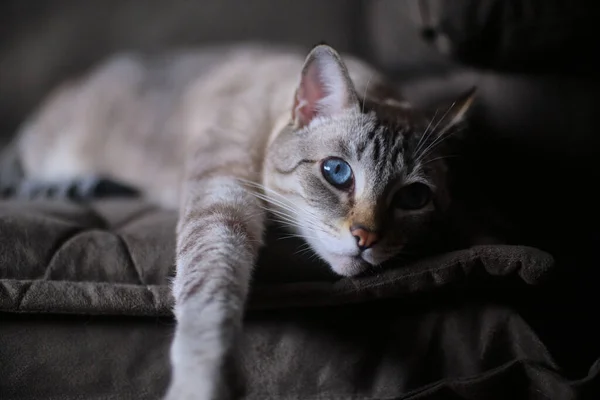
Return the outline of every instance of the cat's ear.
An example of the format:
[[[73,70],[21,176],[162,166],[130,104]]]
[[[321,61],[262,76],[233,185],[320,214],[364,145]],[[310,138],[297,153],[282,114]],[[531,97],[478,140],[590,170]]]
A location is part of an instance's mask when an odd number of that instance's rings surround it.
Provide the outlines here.
[[[434,125],[438,135],[440,135],[457,126],[464,122],[475,99],[476,95],[476,87],[473,87],[463,93],[450,104],[438,109],[432,117],[430,122]]]
[[[331,47],[322,44],[313,48],[306,59],[301,73],[300,82],[296,90],[292,114],[293,121],[298,128],[308,125],[313,120],[318,117],[327,117],[336,115],[346,110],[354,108],[359,109],[358,101],[353,84],[346,67],[338,53]]]

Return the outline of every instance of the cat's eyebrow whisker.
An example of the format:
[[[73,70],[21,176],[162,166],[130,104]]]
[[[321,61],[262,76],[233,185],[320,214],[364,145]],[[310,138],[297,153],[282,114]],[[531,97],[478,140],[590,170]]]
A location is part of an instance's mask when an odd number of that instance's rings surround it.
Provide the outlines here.
[[[447,156],[442,156],[427,160],[427,161],[421,164],[421,166],[423,166],[436,161],[449,158],[454,158],[459,156],[457,155],[445,155]]]
[[[431,133],[429,130],[439,111],[439,108],[437,108],[432,119],[430,121],[418,142],[416,147],[415,150],[415,154],[418,154],[421,147],[426,141],[429,135],[430,137]]]
[[[448,133],[442,135],[433,142],[423,153],[418,159],[419,160],[425,157],[432,152],[445,140],[459,132],[463,130],[461,129],[457,129],[459,130],[452,130]]]
[[[439,135],[439,137],[434,140],[430,145],[423,153],[421,157],[421,158],[430,152],[442,142],[451,136],[462,130],[461,128],[457,129],[450,129],[449,132],[445,132]]]
[[[420,154],[423,150],[429,140],[434,134],[439,123],[444,118],[446,114],[440,117],[436,121],[436,117],[437,117],[440,110],[441,109],[437,108],[432,119],[430,120],[428,125],[423,135],[422,135],[418,149],[415,150],[415,154]],[[432,127],[433,124],[433,129]]]
[[[450,111],[454,108],[455,103],[453,103],[446,111],[443,116],[439,119],[435,125],[431,130],[431,133],[436,132],[439,125],[446,117]],[[417,156],[417,161],[419,161],[426,152],[444,135],[442,134],[437,138],[426,148]]]
[[[432,127],[428,136],[428,138],[436,132],[439,125],[445,118],[447,115],[451,110],[453,106],[453,105],[448,108],[440,118],[436,121],[434,126]],[[419,150],[419,152],[417,156],[417,161],[421,159],[422,157],[431,146],[432,144],[436,142],[439,137],[432,141],[432,143],[424,148],[426,141],[423,144]],[[433,120],[429,122],[433,122]]]
[[[365,89],[363,95],[363,101],[361,113],[364,114],[364,109],[366,101],[366,96],[370,82],[374,75],[374,71],[370,76],[366,84]]]

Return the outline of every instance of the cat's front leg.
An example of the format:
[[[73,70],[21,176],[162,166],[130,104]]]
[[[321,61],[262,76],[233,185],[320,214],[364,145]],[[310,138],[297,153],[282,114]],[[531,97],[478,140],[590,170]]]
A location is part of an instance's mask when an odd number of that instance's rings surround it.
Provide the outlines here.
[[[261,242],[264,226],[264,217],[259,201],[233,177],[213,177],[188,182],[185,191],[184,205],[180,213],[177,243],[177,268],[173,288],[177,324],[171,350],[172,377],[166,400],[220,400],[233,398],[236,382],[229,381],[231,374],[229,363],[241,325],[252,268],[256,260]]]

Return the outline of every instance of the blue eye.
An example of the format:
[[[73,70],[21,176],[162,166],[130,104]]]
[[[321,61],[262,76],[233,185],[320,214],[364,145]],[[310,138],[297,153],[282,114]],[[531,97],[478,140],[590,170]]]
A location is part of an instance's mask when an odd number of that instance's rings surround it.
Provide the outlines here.
[[[329,158],[323,161],[321,169],[324,177],[330,184],[339,189],[347,189],[353,184],[353,175],[352,170],[349,164],[343,160],[338,158]]]

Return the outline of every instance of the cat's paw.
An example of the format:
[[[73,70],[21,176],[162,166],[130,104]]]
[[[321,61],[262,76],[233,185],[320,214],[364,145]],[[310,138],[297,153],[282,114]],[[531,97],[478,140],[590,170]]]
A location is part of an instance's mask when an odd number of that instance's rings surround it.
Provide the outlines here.
[[[211,328],[220,324],[219,318],[211,321],[210,317],[219,316],[217,313],[207,314],[205,309],[197,310],[193,309],[187,309],[187,313],[180,313],[170,351],[171,371],[171,381],[164,400],[232,400],[240,398],[244,389],[244,375],[237,361],[239,352],[238,329],[234,324],[227,325],[228,330],[215,330]],[[192,320],[186,317],[193,315]]]
[[[163,400],[234,400],[240,398],[243,393],[243,376],[233,355],[230,354],[218,360],[211,360],[213,361],[186,358],[187,363],[178,363],[173,366],[171,382],[166,394]]]
[[[177,380],[172,383],[167,392],[163,400],[234,400],[232,393],[227,388],[222,379],[213,380],[209,380],[204,377],[194,377],[190,376],[186,382],[180,384]]]

